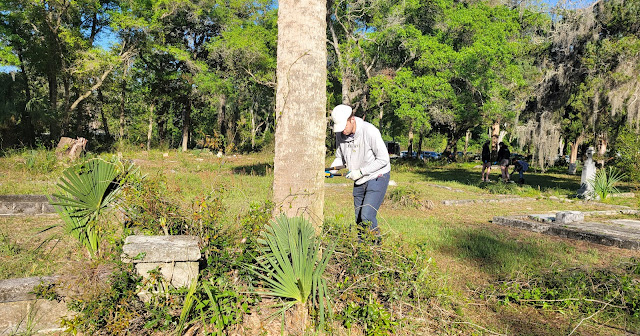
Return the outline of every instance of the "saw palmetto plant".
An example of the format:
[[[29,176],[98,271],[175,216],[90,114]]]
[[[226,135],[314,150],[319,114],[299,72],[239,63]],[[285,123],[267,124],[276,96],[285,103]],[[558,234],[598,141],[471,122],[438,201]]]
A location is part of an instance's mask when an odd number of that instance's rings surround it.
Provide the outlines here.
[[[264,290],[258,294],[279,298],[283,300],[277,313],[282,313],[297,305],[300,311],[305,312],[308,308],[316,310],[320,326],[324,323],[326,315],[331,312],[326,283],[323,274],[328,263],[333,253],[333,248],[329,247],[322,252],[320,242],[316,237],[314,229],[310,222],[300,217],[290,218],[283,215],[270,222],[260,236],[258,242],[260,255],[257,259],[258,264],[252,267],[256,274],[265,282]]]
[[[597,171],[593,179],[587,181],[591,186],[595,195],[599,196],[601,200],[606,199],[609,195],[614,193],[618,193],[620,191],[615,186],[624,179],[626,175],[613,167],[607,167]]]
[[[101,238],[101,221],[110,208],[114,208],[126,177],[134,172],[133,165],[125,166],[121,161],[109,162],[102,159],[93,159],[66,169],[57,185],[61,192],[53,194],[50,202],[63,219],[66,231],[79,240],[82,245],[87,249],[91,256],[95,256],[99,249],[99,242]]]

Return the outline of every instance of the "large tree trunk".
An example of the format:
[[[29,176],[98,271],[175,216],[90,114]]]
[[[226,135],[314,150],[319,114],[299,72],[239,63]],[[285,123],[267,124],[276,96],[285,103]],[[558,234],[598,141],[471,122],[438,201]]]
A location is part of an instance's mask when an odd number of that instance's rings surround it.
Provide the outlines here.
[[[100,90],[99,88],[97,92],[98,96],[98,106],[101,118],[103,129],[107,138],[111,138],[111,137],[106,116],[104,112],[104,99],[101,88]]]
[[[119,129],[119,141],[121,147],[123,145],[125,129],[125,110],[126,88],[126,82],[123,78],[121,85],[121,95],[120,108]]]
[[[276,119],[273,198],[276,205],[275,213],[284,213],[289,216],[301,215],[312,221],[318,231],[323,221],[325,148],[326,114],[326,0],[319,1],[309,0],[284,0],[279,2],[278,21]]]
[[[183,120],[182,137],[182,141],[181,148],[182,146],[182,151],[185,152],[188,150],[188,146],[190,129],[190,125],[191,103],[190,97],[187,97],[187,101],[185,105],[185,107],[183,111]]]
[[[148,129],[147,136],[147,142],[146,146],[148,152],[150,149],[152,136],[153,128],[153,121],[155,106],[155,102],[152,102],[149,109]]]
[[[18,50],[18,55],[20,63],[20,67],[23,77],[24,82],[25,100],[25,104],[22,110],[21,122],[22,130],[22,136],[24,137],[24,141],[30,146],[34,144],[35,137],[35,133],[32,120],[32,114],[31,108],[28,108],[27,105],[31,100],[31,93],[28,74],[24,65],[24,62],[22,54],[22,50]]]
[[[596,145],[597,163],[600,167],[604,167],[605,163],[605,157],[607,150],[608,142],[608,138],[607,133],[603,132],[596,135]]]
[[[50,134],[53,140],[57,140],[61,133],[60,129],[61,125],[57,109],[57,78],[55,70],[50,70],[48,74],[47,74],[49,94],[49,111],[52,115],[50,127]]]

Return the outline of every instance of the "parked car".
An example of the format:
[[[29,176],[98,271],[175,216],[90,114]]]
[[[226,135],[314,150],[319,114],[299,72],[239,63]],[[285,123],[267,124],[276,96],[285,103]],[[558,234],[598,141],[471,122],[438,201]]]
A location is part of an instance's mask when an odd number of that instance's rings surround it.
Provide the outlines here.
[[[427,151],[423,152],[423,158],[426,159],[439,159],[441,156],[441,154],[433,151]]]

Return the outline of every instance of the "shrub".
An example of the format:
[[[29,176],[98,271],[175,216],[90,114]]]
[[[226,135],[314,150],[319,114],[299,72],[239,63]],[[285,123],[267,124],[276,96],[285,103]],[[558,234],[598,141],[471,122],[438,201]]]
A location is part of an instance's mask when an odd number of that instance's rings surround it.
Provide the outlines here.
[[[316,308],[319,325],[324,324],[326,314],[330,312],[330,306],[326,283],[323,277],[325,269],[333,253],[333,249],[331,247],[322,251],[319,242],[315,236],[315,230],[309,221],[299,217],[289,218],[283,214],[270,223],[260,235],[258,241],[260,254],[257,260],[257,265],[250,266],[259,278],[264,281],[266,290],[258,293],[259,294],[283,299],[279,312],[283,312],[297,305],[300,310],[304,312],[304,307]]]
[[[120,161],[110,162],[100,159],[93,159],[86,162],[70,167],[63,172],[63,176],[58,184],[61,192],[53,195],[57,200],[50,198],[50,202],[61,216],[65,224],[65,230],[76,238],[87,250],[92,257],[99,252],[99,242],[105,228],[101,226],[107,211],[116,206],[123,185],[128,177],[136,172],[133,165],[126,166]]]
[[[624,179],[625,175],[613,167],[607,167],[597,171],[595,177],[587,182],[593,189],[594,194],[598,196],[601,200],[605,200],[610,194],[619,192],[615,185]]]

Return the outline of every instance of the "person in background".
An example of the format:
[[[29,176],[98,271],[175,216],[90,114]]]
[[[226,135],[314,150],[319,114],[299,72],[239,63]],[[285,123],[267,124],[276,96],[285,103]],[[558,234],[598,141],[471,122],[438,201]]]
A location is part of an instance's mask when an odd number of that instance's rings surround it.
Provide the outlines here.
[[[513,175],[516,171],[519,173],[519,182],[517,182],[521,185],[525,183],[524,182],[523,173],[528,170],[529,164],[525,161],[520,159],[513,161],[514,167],[514,168],[511,174]]]
[[[379,130],[373,125],[354,115],[351,107],[346,105],[338,105],[333,110],[331,116],[336,139],[336,157],[330,167],[346,166],[349,172],[345,177],[354,181],[353,191],[355,215],[356,222],[362,229],[366,229],[367,222],[369,231],[376,236],[376,242],[380,242],[380,232],[377,220],[377,213],[383,201],[390,179],[390,172],[391,168],[389,154]]]
[[[489,176],[492,164],[491,159],[491,153],[490,142],[486,141],[483,146],[482,151],[481,158],[483,163],[482,166],[482,176],[481,181],[484,182],[490,182],[490,180]]]
[[[500,166],[502,177],[503,182],[509,182],[510,178],[509,174],[508,169],[510,158],[510,151],[508,147],[504,142],[500,142],[499,144],[498,157],[498,162]]]

